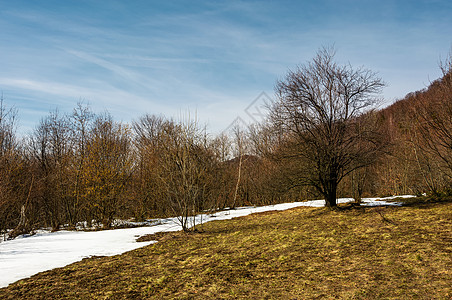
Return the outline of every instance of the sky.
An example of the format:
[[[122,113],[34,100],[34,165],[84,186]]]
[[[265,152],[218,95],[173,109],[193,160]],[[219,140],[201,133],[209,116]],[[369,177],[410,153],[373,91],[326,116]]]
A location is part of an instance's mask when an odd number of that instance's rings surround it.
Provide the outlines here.
[[[296,66],[310,61],[320,47],[334,45],[337,52],[336,59],[339,63],[349,63],[355,67],[363,66],[377,72],[387,85],[382,94],[384,107],[403,97],[408,93],[425,88],[434,80],[440,77],[439,61],[447,57],[452,47],[452,0],[411,1],[366,0],[266,1],[228,1],[76,0],[0,0],[0,90],[6,106],[17,108],[19,120],[18,134],[26,135],[32,132],[41,119],[56,109],[69,114],[80,100],[89,104],[94,112],[109,112],[115,120],[129,123],[147,113],[179,118],[188,114],[207,127],[209,132],[220,133],[238,120],[247,124],[260,120],[260,104],[274,97],[275,82]]]

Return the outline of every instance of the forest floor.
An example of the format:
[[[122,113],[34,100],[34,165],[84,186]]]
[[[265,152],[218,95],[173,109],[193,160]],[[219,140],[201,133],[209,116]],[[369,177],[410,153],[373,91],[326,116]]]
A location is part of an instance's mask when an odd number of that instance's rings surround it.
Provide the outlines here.
[[[160,242],[116,256],[88,258],[65,267],[43,272],[0,289],[0,299],[165,299],[172,298],[189,299],[193,298],[224,299],[238,298],[249,299],[300,299],[331,298],[354,299],[452,299],[452,201],[431,203],[412,201],[408,206],[366,207],[357,207],[347,204],[334,211],[324,208],[300,207],[284,211],[271,211],[223,221],[213,221],[205,224],[195,233],[174,232],[153,236]]]

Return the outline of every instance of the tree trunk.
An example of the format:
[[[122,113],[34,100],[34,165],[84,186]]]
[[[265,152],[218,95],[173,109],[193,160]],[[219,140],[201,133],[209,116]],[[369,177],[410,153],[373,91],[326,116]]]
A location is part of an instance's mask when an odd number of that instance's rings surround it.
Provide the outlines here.
[[[333,181],[330,181],[328,184],[327,188],[325,190],[325,195],[326,206],[332,208],[336,207],[337,205],[337,194],[336,196],[337,190],[337,182]]]
[[[25,234],[30,232],[30,229],[28,225],[28,220],[25,213],[25,205],[22,205],[21,208],[20,216],[20,220],[18,224],[15,229],[11,231],[8,235],[8,239],[13,239],[22,234]]]
[[[238,169],[238,173],[236,185],[233,199],[233,203],[231,208],[234,209],[235,209],[237,197],[239,187],[241,178],[242,160],[243,155],[241,154],[240,153]]]
[[[30,226],[28,219],[26,215],[26,209],[28,205],[33,185],[34,177],[32,177],[32,178],[29,190],[25,204],[21,206],[20,219],[19,223],[13,231],[8,234],[8,239],[13,239],[19,235],[24,234],[31,232],[32,228]]]

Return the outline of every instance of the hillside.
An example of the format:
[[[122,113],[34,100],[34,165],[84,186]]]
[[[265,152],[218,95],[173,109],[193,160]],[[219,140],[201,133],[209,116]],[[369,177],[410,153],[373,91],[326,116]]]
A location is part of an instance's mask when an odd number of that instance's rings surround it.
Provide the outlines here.
[[[451,178],[452,174],[451,162],[452,152],[452,118],[452,70],[440,78],[434,81],[425,89],[411,93],[388,107],[378,111],[381,122],[379,126],[389,145],[387,153],[381,157],[380,161],[367,170],[363,186],[364,194],[377,195],[408,194],[415,194],[419,195],[425,193],[438,196],[452,194]],[[347,186],[352,186],[349,182],[351,178],[345,180]]]
[[[452,226],[452,202],[393,207],[357,208],[347,207],[335,212],[324,208],[297,208],[281,212],[268,212],[225,221],[214,221],[203,225],[201,232],[187,234],[179,232],[157,237],[161,242],[117,256],[89,258],[66,267],[44,272],[0,290],[0,299],[50,299],[73,298],[91,299],[206,298],[248,298],[292,299],[333,297],[358,299],[411,298],[445,299],[452,297],[452,238],[450,230]]]

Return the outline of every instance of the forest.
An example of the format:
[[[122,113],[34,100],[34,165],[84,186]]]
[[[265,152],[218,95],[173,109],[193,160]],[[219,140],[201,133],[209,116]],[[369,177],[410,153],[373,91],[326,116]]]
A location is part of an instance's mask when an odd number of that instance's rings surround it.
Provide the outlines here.
[[[442,77],[432,82],[427,88],[410,94],[386,108],[378,109],[376,105],[384,82],[370,70],[336,64],[332,49],[321,49],[313,60],[291,71],[275,85],[276,99],[269,108],[267,120],[249,127],[235,127],[232,131],[215,136],[193,119],[177,120],[154,114],[145,114],[129,124],[116,121],[107,113],[95,113],[82,101],[70,112],[64,113],[56,110],[43,117],[32,133],[25,137],[17,135],[18,112],[3,95],[0,104],[0,233],[10,238],[42,228],[71,229],[81,222],[90,228],[94,223],[109,229],[115,219],[132,219],[138,221],[155,217],[179,216],[183,230],[190,230],[189,217],[200,212],[249,205],[264,205],[321,198],[327,200],[326,204],[334,209],[337,197],[353,197],[358,204],[361,197],[411,194],[441,197],[452,195],[452,57],[441,63]]]

